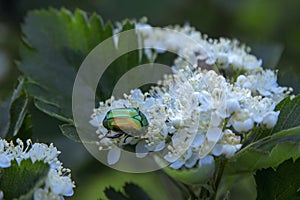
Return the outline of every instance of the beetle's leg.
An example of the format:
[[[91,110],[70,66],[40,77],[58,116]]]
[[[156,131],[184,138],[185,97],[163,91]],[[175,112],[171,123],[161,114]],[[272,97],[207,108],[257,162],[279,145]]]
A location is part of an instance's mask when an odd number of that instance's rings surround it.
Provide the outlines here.
[[[109,135],[112,133],[110,132],[112,131],[108,130],[107,134],[103,137],[99,140],[101,140],[105,138],[110,138],[115,139],[113,138],[118,138],[124,134],[125,133],[120,133],[113,135]]]
[[[123,135],[123,133],[119,133],[111,136],[106,135],[107,138],[113,138],[111,139],[115,138],[118,138]]]
[[[126,143],[126,140],[129,136],[130,138],[130,135],[126,135],[124,139],[124,143]]]

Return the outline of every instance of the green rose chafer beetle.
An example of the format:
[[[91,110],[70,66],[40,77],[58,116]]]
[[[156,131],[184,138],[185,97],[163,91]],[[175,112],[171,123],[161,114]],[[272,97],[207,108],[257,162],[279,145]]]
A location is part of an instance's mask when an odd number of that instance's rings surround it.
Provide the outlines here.
[[[108,132],[105,137],[108,138],[118,138],[123,135],[124,135],[125,133],[126,137],[125,139],[130,136],[138,136],[144,133],[145,132],[145,128],[149,125],[148,121],[146,117],[139,109],[133,107],[130,107],[126,108],[119,108],[113,109],[107,112],[104,119],[102,123],[104,127],[108,130]],[[110,135],[110,131],[118,132],[114,135]]]

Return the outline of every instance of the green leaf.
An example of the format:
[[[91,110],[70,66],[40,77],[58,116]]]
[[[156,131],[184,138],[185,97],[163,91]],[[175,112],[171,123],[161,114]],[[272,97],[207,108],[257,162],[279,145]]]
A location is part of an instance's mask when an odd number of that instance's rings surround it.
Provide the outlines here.
[[[79,137],[78,133],[76,127],[72,124],[62,124],[64,125],[60,125],[59,127],[64,136],[65,136],[70,139],[76,142],[90,144],[95,144],[95,140],[96,142],[98,139],[97,135],[95,134],[88,135],[87,133],[84,138],[84,139]]]
[[[70,123],[72,122],[71,97],[73,85],[77,71],[83,60],[92,49],[102,41],[112,35],[112,28],[110,24],[104,25],[100,17],[94,14],[89,19],[84,11],[76,10],[73,15],[70,11],[63,9],[59,10],[51,9],[47,11],[45,10],[34,11],[30,12],[26,18],[22,30],[26,38],[20,49],[21,61],[19,68],[25,75],[29,77],[29,81],[26,86],[30,95],[35,97],[35,105],[44,112],[63,121]]]
[[[269,168],[270,167],[275,168],[284,161],[291,158],[295,160],[300,157],[300,126],[285,130],[284,130],[250,144],[237,153],[230,159],[228,161],[225,167],[225,174],[251,173],[259,169]]]
[[[9,116],[8,127],[6,131],[5,132],[5,138],[8,140],[12,140],[18,137],[25,139],[29,138],[32,132],[31,131],[31,118],[29,114],[27,113],[28,107],[28,97],[26,92],[24,88],[24,84],[25,80],[23,78],[19,78],[19,82],[14,91],[10,100],[9,109]]]
[[[120,191],[118,191],[111,187],[105,189],[104,193],[109,200],[151,200],[149,196],[145,193],[143,189],[137,185],[133,183],[125,183],[124,190],[124,194]]]
[[[111,187],[107,187],[109,188],[106,188],[104,192],[106,196],[109,200],[129,200],[119,191],[118,191]]]
[[[42,185],[47,174],[49,169],[49,165],[44,163],[43,161],[37,161],[33,164],[30,159],[21,161],[20,166],[15,160],[11,161],[11,166],[8,168],[0,169],[0,187],[4,194],[4,199],[11,199],[18,198],[22,197],[22,199],[30,199],[33,193],[35,188]]]
[[[70,139],[77,142],[81,142],[80,137],[79,137],[77,132],[75,126],[70,124],[64,124],[59,127],[64,136],[65,136]]]
[[[125,192],[130,200],[142,200],[140,199],[147,200],[151,200],[150,198],[144,190],[136,184],[132,183],[126,183],[124,187]]]
[[[152,172],[146,173],[129,173],[117,171],[113,169],[102,166],[97,165],[97,161],[93,161],[92,165],[88,165],[84,167],[85,173],[78,174],[81,179],[81,187],[77,187],[76,194],[76,199],[95,199],[95,195],[96,196],[103,200],[107,200],[104,191],[108,186],[112,186],[117,191],[124,191],[124,186],[126,182],[133,182],[146,191],[149,197],[154,200],[172,200],[174,199],[179,200],[183,200],[181,192],[171,180],[163,173]]]
[[[256,187],[256,185],[254,177],[252,174],[239,174],[235,175],[223,175],[219,186],[217,190],[216,199],[224,199],[237,200],[241,199],[246,200],[255,200],[257,196]]]
[[[24,118],[22,125],[19,130],[18,132],[11,140],[15,141],[18,138],[22,140],[22,141],[26,141],[27,139],[31,138],[32,134],[33,134],[32,125],[32,116],[28,113],[27,113]]]
[[[95,14],[90,17],[83,11],[77,10],[73,13],[65,9],[57,10],[51,9],[30,12],[26,18],[22,30],[25,36],[24,42],[20,49],[21,61],[19,68],[27,77],[26,88],[29,95],[34,97],[34,103],[37,108],[47,114],[62,121],[67,122],[68,126],[61,127],[61,129],[68,138],[78,141],[78,136],[74,129],[74,125],[72,113],[72,94],[75,77],[78,69],[89,52],[104,40],[113,35],[113,28],[111,23],[103,24],[101,18]],[[146,60],[139,50],[136,50],[120,56],[111,64],[100,79],[96,93],[96,101],[105,100],[111,96],[114,86],[122,75]],[[116,49],[114,42],[108,43],[110,52],[115,53],[122,49],[127,49],[131,45],[138,46],[138,38],[134,34],[131,39],[120,35]],[[134,24],[126,20],[123,24],[121,31],[129,30],[134,28]]]
[[[139,50],[134,50],[123,55],[114,60],[106,70],[100,79],[97,91],[97,95],[99,99],[103,101],[111,97],[112,96],[112,92],[118,80],[127,72],[131,69],[147,61],[145,60],[140,59],[140,54]],[[115,49],[116,53],[119,49],[126,49],[130,46],[138,47],[138,39],[136,35],[134,35],[134,38],[128,38],[122,35],[120,35],[117,49]],[[129,30],[134,29],[134,24],[133,24],[128,20],[123,21],[123,26],[121,32]]]
[[[276,110],[280,110],[280,113],[277,124],[276,125],[271,131],[271,133],[275,133],[280,131],[283,130],[298,126],[300,126],[300,95],[296,96],[292,101],[289,96],[283,100],[277,105]]]
[[[300,158],[295,163],[290,160],[286,161],[280,165],[278,167],[275,172],[271,167],[267,169],[258,171],[255,176],[256,181],[257,185],[258,197],[259,200],[268,199],[286,200],[287,199],[300,199],[300,195],[299,191],[300,185],[300,174],[298,173],[300,168]]]

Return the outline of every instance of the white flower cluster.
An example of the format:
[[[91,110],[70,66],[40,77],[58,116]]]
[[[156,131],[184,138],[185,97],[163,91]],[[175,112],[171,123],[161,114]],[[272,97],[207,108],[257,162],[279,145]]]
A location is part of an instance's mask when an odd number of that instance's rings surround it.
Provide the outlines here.
[[[172,28],[196,40],[198,45],[192,42],[187,44],[182,41],[176,33],[153,28],[146,24],[138,24],[136,28],[146,46],[151,46],[159,53],[169,49],[185,56],[190,63],[185,62],[183,58],[177,58],[173,67],[174,75],[165,77],[158,86],[144,94],[138,89],[132,91],[130,95],[124,95],[124,99],[115,100],[113,97],[105,102],[100,102],[99,108],[95,109],[90,123],[98,128],[99,140],[99,150],[109,149],[108,158],[108,164],[115,164],[120,159],[120,147],[131,145],[135,146],[136,157],[144,157],[150,152],[164,152],[162,158],[169,163],[171,168],[178,169],[183,167],[187,168],[200,167],[203,162],[214,162],[214,157],[223,156],[230,158],[241,148],[243,143],[242,139],[257,127],[270,128],[274,127],[277,122],[279,111],[274,111],[276,104],[290,93],[291,89],[284,87],[279,87],[277,83],[277,72],[262,69],[262,61],[249,54],[248,48],[228,39],[212,40],[202,35],[189,26]],[[126,138],[126,133],[117,138],[106,138],[108,131],[102,124],[107,112],[111,109],[129,107],[138,108],[147,118],[149,124],[145,133],[138,136]],[[232,76],[226,76],[222,71],[230,72]],[[217,65],[217,71],[211,70]],[[151,52],[147,50],[149,57]]]
[[[187,61],[192,68],[213,69],[227,72],[227,80],[233,79],[232,83],[240,87],[249,89],[253,94],[271,98],[277,103],[281,101],[285,97],[292,92],[292,88],[283,87],[279,87],[277,81],[277,71],[265,70],[262,67],[262,60],[255,57],[254,55],[250,54],[250,48],[244,45],[240,44],[238,40],[232,40],[224,38],[216,39],[210,39],[207,35],[203,35],[187,24],[183,27],[177,26],[171,27],[167,27],[167,29],[154,28],[147,24],[142,22],[136,24],[136,32],[142,38],[143,44],[140,44],[154,49],[156,53],[161,53],[167,51],[171,51],[181,55],[175,61],[176,65],[173,67],[178,70],[187,65]],[[147,48],[146,53],[149,57],[153,56]]]
[[[48,145],[41,143],[36,143],[32,144],[31,140],[27,140],[26,145],[28,146],[24,149],[24,143],[20,139],[16,139],[17,145],[14,145],[12,141],[10,143],[3,139],[0,139],[0,168],[9,168],[12,161],[16,161],[19,166],[23,160],[30,159],[33,164],[37,161],[42,161],[49,165],[49,171],[45,183],[42,188],[37,188],[34,193],[34,200],[46,200],[55,199],[59,200],[64,199],[63,196],[72,196],[73,194],[74,183],[71,179],[71,169],[63,168],[62,164],[57,157],[60,153],[57,149],[53,144]],[[5,194],[0,190],[0,194],[5,198]]]
[[[262,60],[257,59],[254,55],[249,54],[250,48],[240,44],[238,40],[232,40],[224,38],[216,39],[210,39],[207,35],[203,35],[192,27],[186,25],[183,27],[178,26],[172,27],[167,27],[167,29],[160,29],[151,27],[149,24],[140,23],[136,25],[137,32],[143,39],[145,46],[152,47],[158,54],[167,51],[176,52],[185,59],[189,61],[192,66],[196,67],[199,65],[199,61],[204,61],[208,65],[212,65],[216,64],[220,68],[226,69],[231,68],[236,71],[241,71],[250,72],[261,68],[262,64]]]

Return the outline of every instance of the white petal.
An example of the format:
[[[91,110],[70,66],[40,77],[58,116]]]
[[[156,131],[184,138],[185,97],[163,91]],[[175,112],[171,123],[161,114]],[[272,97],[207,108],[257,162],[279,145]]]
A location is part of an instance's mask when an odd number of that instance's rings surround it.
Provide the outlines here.
[[[3,151],[4,147],[4,143],[1,139],[0,141],[0,152]]]
[[[161,130],[162,135],[165,139],[168,135],[168,128],[166,124],[164,124]]]
[[[164,156],[164,159],[169,162],[172,163],[179,159],[179,157],[174,155],[175,154],[168,154]]]
[[[222,135],[222,130],[219,128],[210,128],[207,132],[206,136],[208,140],[208,141],[213,142],[218,142]]]
[[[222,121],[224,119],[218,114],[220,113],[214,112],[211,114],[211,118],[210,125],[214,127],[218,127]]]
[[[118,162],[120,158],[121,152],[119,148],[115,147],[111,149],[110,149],[107,156],[107,161],[109,165],[112,165]]]
[[[3,154],[1,154],[0,157],[0,168],[7,168],[11,166],[11,161],[7,155]]]
[[[263,120],[263,124],[269,129],[274,127],[276,125],[280,111],[276,111],[278,112],[271,112],[266,115]]]
[[[91,120],[88,122],[95,127],[97,127],[101,126],[103,118],[102,121],[100,116],[96,116]]]
[[[226,110],[227,108],[228,114],[233,114],[231,113],[238,111],[236,110],[240,109],[240,105],[237,99],[231,99],[227,101]]]
[[[145,157],[148,153],[148,148],[147,150],[145,141],[143,141],[139,142],[136,146],[136,157],[141,158]]]
[[[132,98],[134,101],[139,103],[144,102],[144,96],[140,89],[135,89],[131,91]]]
[[[147,98],[143,106],[143,109],[146,110],[153,106],[155,103],[155,99],[151,97],[152,98]]]
[[[203,166],[204,165],[209,165],[214,163],[214,159],[213,156],[208,155],[208,156],[205,157],[199,160],[199,167]]]
[[[224,153],[227,159],[228,158],[229,158],[233,156],[236,151],[236,150],[235,146],[230,145],[226,144],[225,146],[224,144]]]
[[[65,196],[73,196],[74,192],[73,190],[73,186],[71,182],[66,186],[65,186],[63,194]]]
[[[197,153],[193,153],[193,154],[185,163],[185,167],[190,168],[192,168],[197,162],[198,158],[198,154]]]
[[[162,148],[163,150],[165,146],[165,142],[163,141],[159,143],[158,143],[155,148],[154,151],[157,152],[162,150]]]
[[[202,143],[203,145],[203,143],[205,140],[205,136],[201,134],[196,134],[196,135],[191,145],[191,147],[198,148]]]
[[[179,161],[178,159],[177,161],[171,164],[170,167],[174,169],[178,169],[182,167],[185,162],[182,160]]]
[[[241,132],[246,132],[253,128],[254,124],[253,120],[252,119],[248,119],[242,122],[243,121],[235,121],[235,119],[232,123],[233,126],[236,131]]]
[[[220,156],[223,152],[223,145],[219,144],[216,144],[213,149],[212,152],[212,154],[216,156]]]

